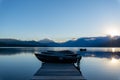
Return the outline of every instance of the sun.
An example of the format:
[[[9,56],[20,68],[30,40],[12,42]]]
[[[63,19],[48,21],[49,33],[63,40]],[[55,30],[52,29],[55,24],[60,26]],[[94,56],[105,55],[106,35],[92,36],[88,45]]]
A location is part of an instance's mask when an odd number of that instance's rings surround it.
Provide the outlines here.
[[[118,32],[114,30],[111,30],[108,34],[112,37],[119,35],[118,34]]]
[[[119,34],[119,33],[118,29],[113,28],[109,28],[108,30],[107,28],[107,35],[110,35],[112,37],[120,35]]]

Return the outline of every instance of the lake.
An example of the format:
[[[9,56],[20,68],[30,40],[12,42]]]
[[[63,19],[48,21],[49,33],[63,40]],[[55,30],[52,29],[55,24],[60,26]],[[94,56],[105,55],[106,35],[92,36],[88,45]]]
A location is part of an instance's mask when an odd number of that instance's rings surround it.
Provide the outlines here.
[[[79,51],[80,47],[29,47],[20,47],[22,48],[18,47],[16,48],[12,47],[14,48],[0,48],[0,80],[30,80],[37,71],[41,66],[42,63],[35,57],[34,52],[50,50],[69,50],[73,51],[77,54],[79,54],[83,57],[82,58],[80,62],[80,71],[81,71],[84,78],[88,80],[120,80],[120,48],[97,48],[93,47],[87,48],[87,51],[85,52],[81,52]]]

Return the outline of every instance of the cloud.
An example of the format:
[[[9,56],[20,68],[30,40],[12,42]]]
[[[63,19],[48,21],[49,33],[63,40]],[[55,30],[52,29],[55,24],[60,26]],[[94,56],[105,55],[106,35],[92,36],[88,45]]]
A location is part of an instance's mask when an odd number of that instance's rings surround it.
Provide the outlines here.
[[[84,40],[87,40],[85,41],[95,40],[95,38],[88,38]]]

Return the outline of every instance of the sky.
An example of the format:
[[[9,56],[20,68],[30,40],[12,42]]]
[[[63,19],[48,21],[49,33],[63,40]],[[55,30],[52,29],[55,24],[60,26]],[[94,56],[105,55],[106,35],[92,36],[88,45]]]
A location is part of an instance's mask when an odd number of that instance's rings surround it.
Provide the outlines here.
[[[111,34],[114,34],[119,35],[120,25],[120,0],[0,0],[0,38],[11,38],[25,40],[38,40],[46,38],[51,39],[57,41],[64,41],[75,38],[86,37],[90,37],[103,36]]]

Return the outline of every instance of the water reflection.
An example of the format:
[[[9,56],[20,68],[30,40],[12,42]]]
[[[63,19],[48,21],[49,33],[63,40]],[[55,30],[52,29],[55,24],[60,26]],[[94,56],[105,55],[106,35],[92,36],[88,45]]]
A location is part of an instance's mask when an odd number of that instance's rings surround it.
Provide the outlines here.
[[[113,58],[111,59],[111,63],[117,63],[119,61],[117,59]]]
[[[47,79],[52,80],[59,80],[57,79],[63,80],[64,78],[68,80],[69,78],[70,80],[70,76],[72,79],[76,78],[76,76],[82,78],[84,79],[82,80],[85,80],[80,69],[78,70],[80,71],[76,71],[75,66],[74,68],[73,64],[67,64],[63,63],[65,64],[53,63],[42,63],[42,66],[37,70],[32,79],[33,80],[39,80],[37,79],[42,80],[49,80]]]
[[[119,76],[120,72],[120,48],[87,48],[87,51],[85,52],[81,52],[79,51],[80,47],[73,47],[75,48],[69,47],[36,47],[30,48],[0,48],[0,80],[27,80],[31,79],[38,68],[40,68],[41,64],[41,62],[33,55],[35,51],[39,51],[54,50],[70,50],[76,52],[78,54],[82,55],[82,57],[80,65],[80,71],[81,71],[83,76],[88,80],[119,80],[120,78]]]
[[[39,65],[40,67],[40,62],[38,62],[36,58],[34,57],[36,56],[33,56],[32,52],[25,50],[27,51],[20,49],[16,48],[12,49],[14,48],[4,49],[6,48],[2,49],[4,48],[0,49],[0,80],[30,80],[33,74],[36,70],[38,67]]]
[[[114,53],[115,52],[115,48],[112,48],[112,52]]]
[[[101,51],[97,52],[99,51],[91,52],[87,51],[89,52],[80,52],[78,51],[77,53],[85,57],[91,57],[104,58],[110,58],[108,59],[115,57],[113,58],[120,59],[120,52],[101,52],[103,51],[99,52]]]
[[[81,70],[83,74],[87,80],[119,80],[120,68],[119,69],[120,65],[120,60],[116,62],[115,63],[111,62],[111,59],[105,58],[99,58],[91,57],[93,58],[89,57],[84,57],[81,62]]]
[[[32,49],[28,48],[0,48],[0,55],[13,55],[23,53],[33,53],[35,50],[31,48]]]
[[[112,66],[117,66],[120,62],[120,60],[113,57],[112,59],[111,57],[110,64]]]

